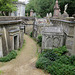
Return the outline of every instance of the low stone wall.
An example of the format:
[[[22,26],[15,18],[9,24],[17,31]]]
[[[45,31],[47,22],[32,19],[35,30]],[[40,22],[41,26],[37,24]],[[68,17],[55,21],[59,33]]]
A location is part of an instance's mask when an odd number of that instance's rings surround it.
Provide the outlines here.
[[[22,47],[23,43],[24,27],[21,23],[23,21],[18,17],[5,17],[7,16],[3,17],[1,15],[0,20],[0,57],[2,57],[6,55],[12,50],[16,50]]]

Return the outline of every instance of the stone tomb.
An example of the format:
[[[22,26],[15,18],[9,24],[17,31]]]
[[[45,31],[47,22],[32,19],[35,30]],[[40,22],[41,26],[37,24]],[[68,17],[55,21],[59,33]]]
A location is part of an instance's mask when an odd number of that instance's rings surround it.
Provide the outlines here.
[[[53,27],[45,27],[42,35],[42,49],[51,49],[63,46],[64,42],[63,43],[64,37],[63,33],[60,27],[55,27],[51,26]]]
[[[64,40],[65,42],[64,43],[67,48],[68,52],[69,50],[69,55],[75,55],[75,21],[62,20],[58,19],[51,19],[51,23],[52,22],[54,26],[61,27],[63,32],[64,32],[65,39]]]
[[[44,27],[50,27],[51,24],[47,22],[47,19],[45,18],[37,19],[36,17],[34,28],[34,36],[36,39],[38,35],[42,35],[42,32]]]
[[[21,24],[22,20],[21,21],[19,17],[0,17],[0,57],[2,57],[6,55],[12,50],[16,50],[22,47],[23,43],[23,38],[24,30],[24,26]]]

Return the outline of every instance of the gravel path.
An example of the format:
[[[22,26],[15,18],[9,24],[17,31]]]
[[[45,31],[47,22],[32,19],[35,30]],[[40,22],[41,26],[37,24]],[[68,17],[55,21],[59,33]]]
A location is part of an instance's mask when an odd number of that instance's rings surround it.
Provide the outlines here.
[[[42,70],[38,69],[35,67],[35,63],[37,59],[37,55],[36,57],[37,53],[36,55],[37,47],[36,42],[32,40],[29,36],[25,35],[24,34],[24,38],[26,42],[25,46],[23,47],[21,52],[17,57],[17,58],[10,61],[11,62],[4,63],[0,63],[0,69],[2,72],[2,74],[0,75],[47,75],[49,74],[45,74]]]

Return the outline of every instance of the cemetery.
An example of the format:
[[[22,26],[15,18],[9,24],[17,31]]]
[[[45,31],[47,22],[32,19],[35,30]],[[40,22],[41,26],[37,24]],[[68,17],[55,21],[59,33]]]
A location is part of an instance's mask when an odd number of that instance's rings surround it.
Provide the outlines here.
[[[75,75],[75,11],[74,6],[75,8],[75,1],[71,1],[47,0],[48,1],[42,0],[43,1],[39,0],[40,1],[34,0],[29,0],[28,4],[19,0],[12,0],[8,1],[6,0],[4,5],[4,0],[3,1],[1,0],[0,3],[0,42],[0,67],[1,75],[40,75]],[[43,69],[46,72],[42,72]],[[70,6],[74,5],[73,7],[72,7]],[[73,11],[72,9],[73,8]]]

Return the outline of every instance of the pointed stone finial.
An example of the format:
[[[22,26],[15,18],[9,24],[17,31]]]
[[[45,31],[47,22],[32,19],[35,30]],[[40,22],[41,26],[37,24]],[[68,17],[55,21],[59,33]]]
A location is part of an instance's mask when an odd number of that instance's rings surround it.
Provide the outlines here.
[[[56,2],[54,8],[54,13],[53,18],[58,18],[60,13],[60,9],[58,4],[58,0],[56,0]]]

